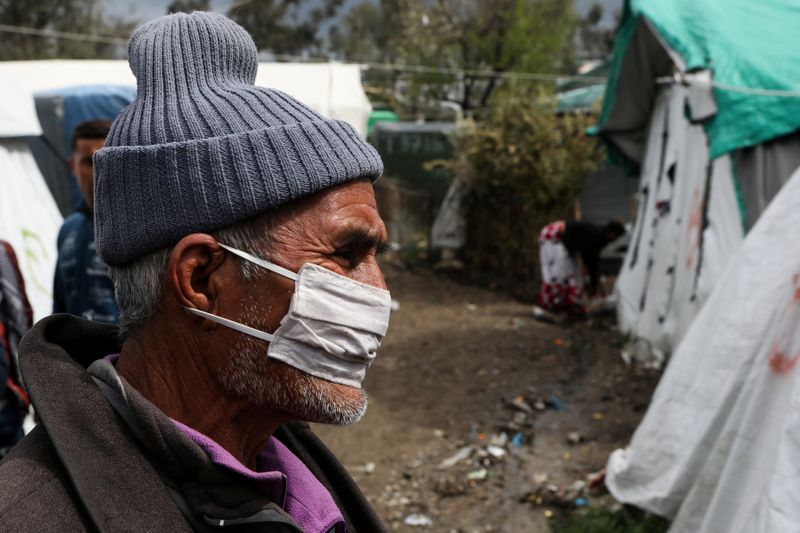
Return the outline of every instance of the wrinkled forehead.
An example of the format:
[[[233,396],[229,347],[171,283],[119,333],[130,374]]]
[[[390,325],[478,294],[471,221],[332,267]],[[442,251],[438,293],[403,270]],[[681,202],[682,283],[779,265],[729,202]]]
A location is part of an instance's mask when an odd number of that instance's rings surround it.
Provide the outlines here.
[[[370,180],[364,179],[341,184],[289,203],[275,211],[273,221],[276,226],[301,227],[314,238],[341,239],[358,239],[379,242],[385,235],[385,227],[378,212],[374,190]]]

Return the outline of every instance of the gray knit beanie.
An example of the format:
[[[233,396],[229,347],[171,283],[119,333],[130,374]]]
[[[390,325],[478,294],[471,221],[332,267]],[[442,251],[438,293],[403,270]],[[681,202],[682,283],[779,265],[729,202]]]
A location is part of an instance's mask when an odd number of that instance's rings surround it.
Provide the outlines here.
[[[140,27],[131,37],[128,50],[130,66],[137,79],[137,97],[115,120],[105,145],[94,157],[95,187],[96,247],[100,256],[108,265],[121,265],[147,253],[172,244],[192,232],[211,232],[331,186],[363,177],[377,179],[384,167],[376,151],[346,122],[327,119],[280,91],[253,86],[258,65],[256,48],[248,32],[230,20],[214,13],[197,12],[164,16]]]

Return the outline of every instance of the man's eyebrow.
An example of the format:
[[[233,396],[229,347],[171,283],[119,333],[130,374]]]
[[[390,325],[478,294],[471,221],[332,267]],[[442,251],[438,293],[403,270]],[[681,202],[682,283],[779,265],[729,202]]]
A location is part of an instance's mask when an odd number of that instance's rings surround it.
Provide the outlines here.
[[[377,228],[367,227],[352,226],[345,229],[338,234],[334,240],[338,248],[347,247],[355,247],[369,249],[382,249],[386,244]]]

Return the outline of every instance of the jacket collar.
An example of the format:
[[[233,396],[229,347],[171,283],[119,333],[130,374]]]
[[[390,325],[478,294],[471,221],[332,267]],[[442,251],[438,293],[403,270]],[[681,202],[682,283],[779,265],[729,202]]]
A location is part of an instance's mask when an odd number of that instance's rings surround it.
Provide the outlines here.
[[[190,531],[189,527],[168,486],[177,491],[194,515],[204,517],[212,523],[241,521],[281,523],[285,530],[299,531],[292,520],[278,507],[240,477],[213,464],[203,450],[189,439],[158,409],[121,378],[110,363],[103,364],[102,357],[120,350],[117,326],[92,322],[69,315],[55,315],[38,322],[23,339],[20,350],[20,366],[38,415],[87,513],[99,531],[140,530],[167,531]],[[89,372],[86,366],[91,366],[100,379],[124,399],[122,413],[116,412]],[[136,421],[132,424],[125,423],[126,419]]]
[[[117,327],[91,322],[68,315],[55,315],[40,321],[23,338],[20,348],[20,369],[40,420],[88,516],[99,531],[142,529],[160,531],[188,531],[188,525],[152,466],[137,449],[132,433],[120,423],[108,402],[84,368],[106,354],[119,351]]]

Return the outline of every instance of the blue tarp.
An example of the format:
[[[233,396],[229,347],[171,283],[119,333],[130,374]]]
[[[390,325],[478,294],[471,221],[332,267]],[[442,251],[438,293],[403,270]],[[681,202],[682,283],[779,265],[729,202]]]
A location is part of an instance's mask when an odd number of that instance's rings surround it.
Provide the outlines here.
[[[136,90],[135,86],[111,85],[82,85],[41,92],[35,95],[37,111],[48,146],[35,140],[31,142],[31,147],[47,183],[63,215],[67,215],[81,205],[82,199],[74,177],[70,173],[65,162],[71,155],[71,139],[75,127],[81,123],[90,120],[112,120],[135,98]]]

